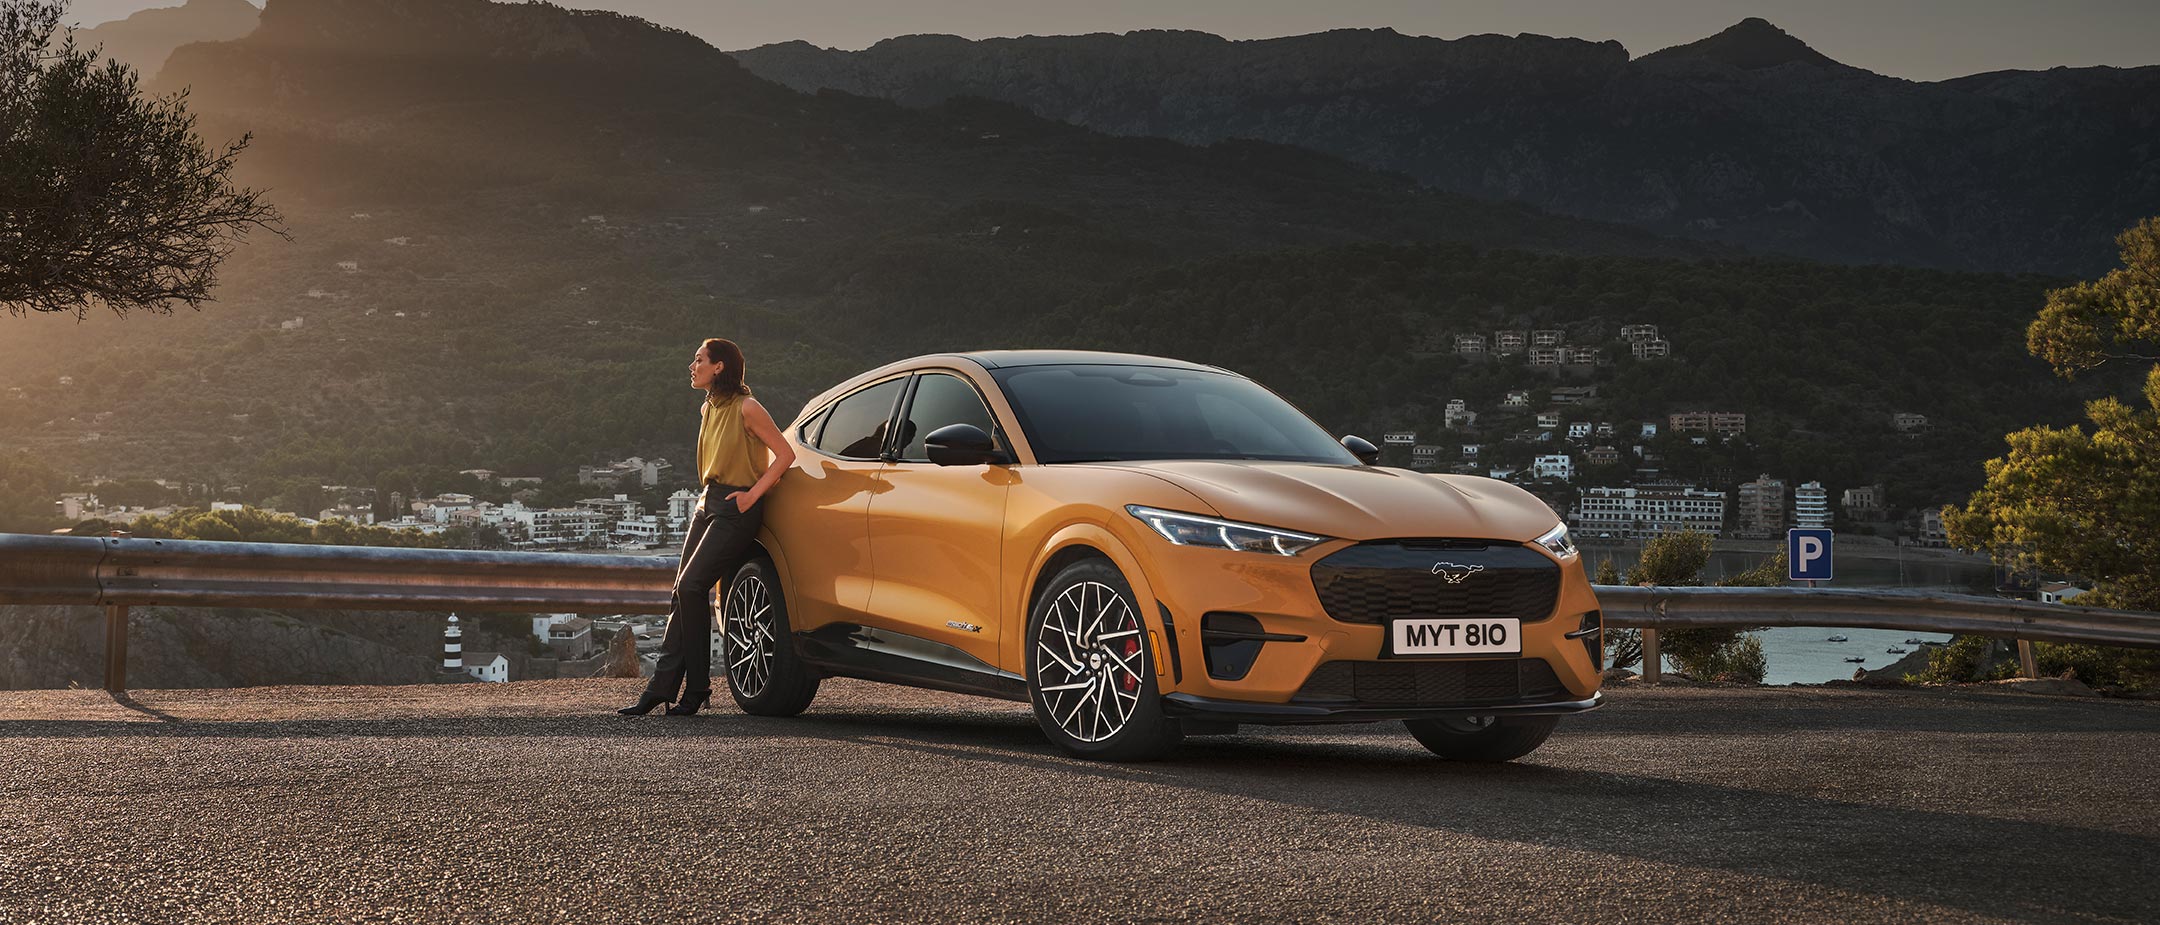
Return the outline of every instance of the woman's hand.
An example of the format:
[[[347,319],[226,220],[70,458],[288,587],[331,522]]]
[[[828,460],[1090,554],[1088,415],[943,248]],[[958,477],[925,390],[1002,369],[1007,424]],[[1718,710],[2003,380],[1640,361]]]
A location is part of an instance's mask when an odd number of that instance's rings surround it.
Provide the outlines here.
[[[747,491],[735,491],[726,495],[724,500],[731,502],[734,506],[737,513],[745,513],[756,502]]]

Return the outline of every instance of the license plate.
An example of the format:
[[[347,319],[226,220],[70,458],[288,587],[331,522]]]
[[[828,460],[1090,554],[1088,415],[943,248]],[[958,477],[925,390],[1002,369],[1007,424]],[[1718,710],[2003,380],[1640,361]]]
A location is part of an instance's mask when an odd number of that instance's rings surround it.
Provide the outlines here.
[[[1393,621],[1390,628],[1390,653],[1396,655],[1520,654],[1521,649],[1519,635],[1520,620],[1512,618],[1480,618],[1476,619],[1404,619]]]

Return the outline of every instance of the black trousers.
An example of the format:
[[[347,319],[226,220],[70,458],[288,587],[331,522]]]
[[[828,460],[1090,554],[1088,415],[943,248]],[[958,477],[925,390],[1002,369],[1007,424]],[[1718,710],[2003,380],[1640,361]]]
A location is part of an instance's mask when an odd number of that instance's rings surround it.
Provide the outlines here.
[[[725,585],[746,558],[762,522],[763,500],[747,511],[737,512],[735,502],[724,496],[747,488],[708,483],[702,491],[702,510],[693,513],[681,554],[660,658],[646,693],[674,702],[681,695],[697,696],[711,690],[710,642],[714,619],[712,601],[716,588],[725,594]]]

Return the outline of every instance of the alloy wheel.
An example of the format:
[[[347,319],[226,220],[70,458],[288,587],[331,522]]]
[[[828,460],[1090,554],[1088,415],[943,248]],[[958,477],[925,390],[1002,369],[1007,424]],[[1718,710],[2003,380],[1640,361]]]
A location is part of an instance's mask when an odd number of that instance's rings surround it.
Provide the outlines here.
[[[1144,628],[1124,595],[1102,582],[1084,581],[1070,586],[1054,600],[1042,620],[1032,652],[1037,688],[1052,719],[1063,732],[1081,742],[1101,742],[1117,734],[1130,722],[1141,701],[1145,652],[1139,639]]]
[[[754,576],[744,576],[737,579],[727,593],[723,609],[726,638],[727,674],[733,689],[742,696],[754,698],[762,694],[771,682],[776,646],[773,609],[769,591],[764,581]]]

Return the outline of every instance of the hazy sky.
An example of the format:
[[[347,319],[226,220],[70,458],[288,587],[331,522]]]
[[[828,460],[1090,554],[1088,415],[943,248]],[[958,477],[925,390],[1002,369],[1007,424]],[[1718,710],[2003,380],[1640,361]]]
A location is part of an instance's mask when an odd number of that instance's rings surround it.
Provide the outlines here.
[[[1621,41],[1636,56],[1703,37],[1749,16],[1762,16],[1841,62],[1896,76],[1929,80],[1993,70],[2093,65],[2140,66],[2160,63],[2160,0],[2063,0],[2045,3],[2010,0],[828,0],[558,0],[563,6],[619,10],[691,32],[726,50],[796,39],[853,50],[902,33],[952,33],[972,38],[1173,28],[1204,30],[1235,38],[1273,37],[1337,28],[1390,26],[1404,33],[1450,38],[1479,33],[1530,33]],[[88,26],[148,7],[177,5],[179,0],[75,0],[71,17]]]

